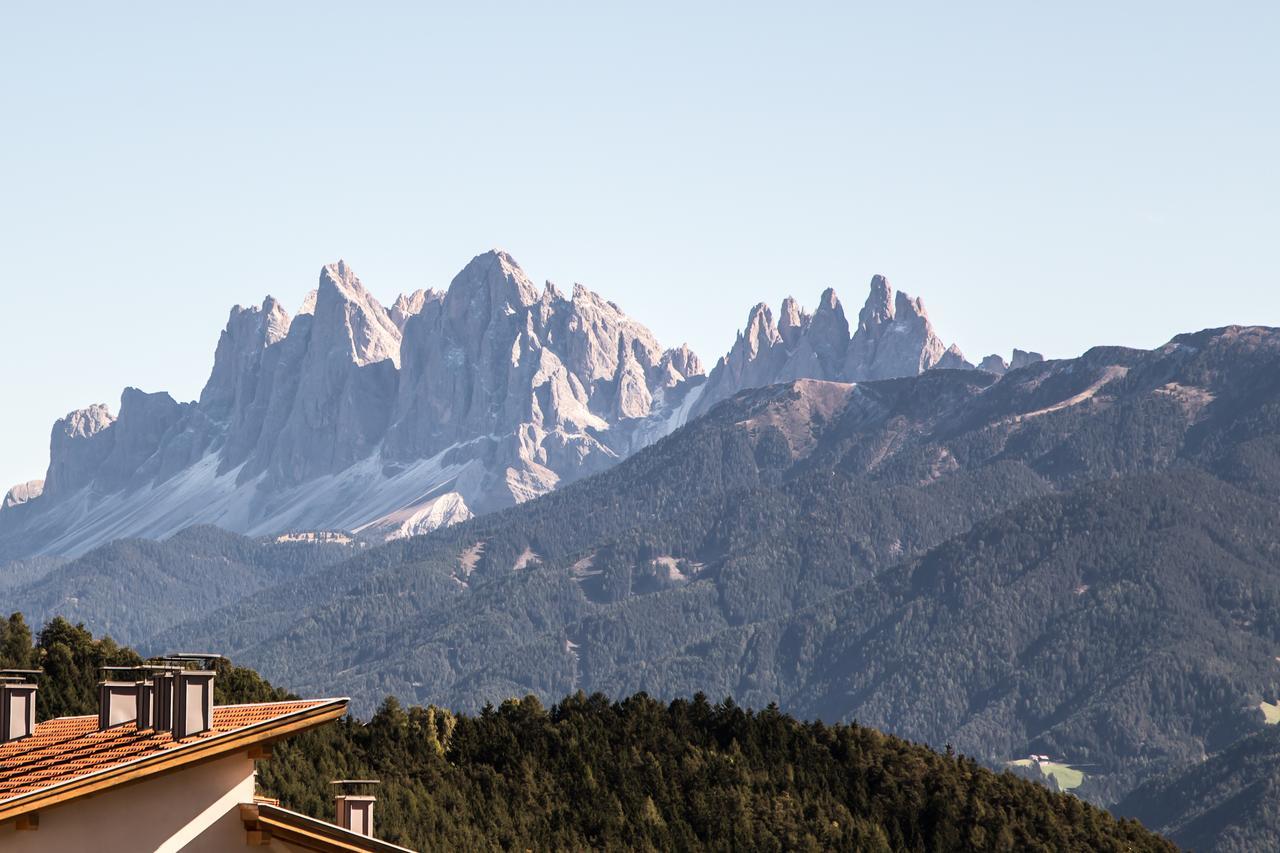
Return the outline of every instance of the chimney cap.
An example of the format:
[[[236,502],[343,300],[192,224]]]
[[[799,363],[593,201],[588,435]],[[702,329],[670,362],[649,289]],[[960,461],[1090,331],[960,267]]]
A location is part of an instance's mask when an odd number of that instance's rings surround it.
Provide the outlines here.
[[[13,684],[33,684],[37,676],[43,675],[43,669],[31,669],[9,668],[0,670],[0,683]]]
[[[124,680],[128,673],[136,673],[133,679],[129,679],[127,683],[132,683],[145,677],[145,673],[141,665],[129,666],[102,666],[98,667],[100,674],[104,681],[115,679]]]
[[[226,660],[225,656],[217,653],[203,653],[181,652],[158,656],[156,660],[181,664],[195,663],[204,665],[207,670],[217,661]]]

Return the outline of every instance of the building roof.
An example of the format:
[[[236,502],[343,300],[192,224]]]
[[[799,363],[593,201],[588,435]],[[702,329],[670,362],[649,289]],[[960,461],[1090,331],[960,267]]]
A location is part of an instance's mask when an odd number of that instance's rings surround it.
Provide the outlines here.
[[[223,756],[340,718],[347,708],[348,699],[331,699],[217,706],[213,708],[213,729],[176,741],[170,731],[138,730],[132,722],[99,731],[97,716],[65,717],[40,723],[29,737],[0,745],[0,821],[103,790]]]
[[[247,831],[262,833],[269,838],[276,838],[310,850],[321,851],[345,851],[355,853],[414,853],[409,849],[354,832],[320,820],[283,808],[271,802],[259,800],[240,806],[241,818]]]

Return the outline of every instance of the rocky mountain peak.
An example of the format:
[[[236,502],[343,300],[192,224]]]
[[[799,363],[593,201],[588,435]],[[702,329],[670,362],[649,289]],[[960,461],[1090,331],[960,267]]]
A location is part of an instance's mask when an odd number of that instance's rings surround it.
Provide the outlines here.
[[[884,275],[877,274],[872,277],[869,295],[859,315],[859,330],[868,331],[894,319],[894,306],[893,291]]]
[[[790,346],[794,346],[798,340],[808,322],[809,318],[803,311],[798,301],[793,296],[789,296],[784,299],[780,309],[777,328],[782,339]]]
[[[876,274],[871,280],[868,297],[859,313],[857,327],[852,330],[833,287],[824,290],[812,315],[806,314],[791,296],[783,301],[775,327],[768,306],[762,303],[753,308],[731,351],[716,364],[691,413],[693,417],[706,411],[717,402],[745,389],[801,379],[847,382],[914,376],[935,366],[972,369],[957,346],[947,347],[934,331],[921,299],[893,290],[885,276]]]
[[[363,287],[354,272],[342,258],[334,263],[326,264],[321,271],[319,289],[323,289],[326,285],[355,290],[363,290]]]
[[[1030,352],[1015,348],[1012,352],[1012,358],[1008,361],[998,354],[991,354],[981,360],[978,369],[997,375],[1002,376],[1009,371],[1044,361],[1043,355],[1037,352]]]
[[[426,512],[429,502],[448,492],[468,511],[485,512],[547,492],[558,484],[602,470],[742,390],[806,379],[845,382],[914,375],[931,367],[968,367],[957,347],[946,348],[933,331],[921,300],[895,293],[883,276],[876,276],[853,331],[833,288],[824,289],[812,314],[789,296],[775,315],[764,302],[753,307],[735,344],[704,380],[701,362],[687,346],[663,349],[650,331],[597,292],[575,283],[568,298],[550,281],[539,291],[509,253],[494,249],[471,258],[443,292],[423,289],[400,295],[387,309],[373,297],[344,259],[327,265],[295,318],[270,296],[260,306],[232,309],[218,340],[212,371],[197,403],[180,405],[167,395],[126,390],[117,419],[103,405],[80,410],[59,421],[51,437],[51,460],[42,493],[0,525],[0,547],[10,535],[64,548],[96,543],[102,535],[166,535],[178,509],[188,521],[208,521],[253,534],[302,525],[352,530],[409,509],[426,526],[461,514]],[[42,531],[8,529],[20,519],[41,518]],[[1019,351],[1015,362],[1036,357]]]
[[[165,392],[149,393],[130,387],[122,393],[119,417],[113,417],[104,404],[74,411],[56,423],[51,437],[50,462],[41,498],[58,499],[92,483],[97,493],[108,494],[122,489],[137,477],[145,478],[157,475],[162,460],[153,458],[162,442],[187,409]]]
[[[836,294],[834,288],[828,287],[821,293],[815,314],[820,313],[829,312],[833,313],[837,312],[843,317],[843,310]]]
[[[916,375],[939,364],[948,348],[935,333],[925,310],[923,300],[900,291],[895,294],[887,279],[880,274],[872,278],[869,296],[860,314],[858,327],[849,346],[845,369],[845,377],[852,380],[872,380]],[[948,365],[967,364],[958,350],[948,360]]]
[[[256,374],[263,350],[279,342],[287,336],[291,323],[288,313],[276,299],[268,295],[260,307],[245,308],[237,305],[231,309],[226,326],[221,334],[215,351],[213,368],[200,397],[200,405],[213,419],[222,420],[228,417],[237,404],[256,382]]]
[[[922,297],[913,298],[900,291],[895,296],[894,320],[902,322],[918,318],[927,321],[928,317]]]
[[[445,310],[452,317],[459,317],[462,313],[477,312],[486,314],[514,312],[537,301],[538,290],[516,261],[505,251],[494,249],[476,256],[453,278],[445,297]]]
[[[809,344],[820,363],[823,376],[798,378],[835,378],[839,376],[850,340],[849,326],[841,304],[833,288],[827,288],[822,294],[804,336],[804,340]]]
[[[703,367],[697,355],[687,345],[683,343],[680,347],[669,349],[664,352],[658,366],[658,373],[655,379],[655,383],[669,388],[677,385],[681,382],[703,374]]]
[[[55,423],[53,431],[55,436],[70,438],[90,438],[112,425],[116,419],[105,404],[95,404],[84,408],[74,410]]]
[[[745,353],[750,357],[754,357],[763,350],[767,350],[781,339],[774,323],[772,313],[768,305],[762,302],[755,305],[748,314],[747,324],[740,336],[745,345]]]
[[[1009,369],[1016,369],[1033,364],[1039,363],[1044,361],[1044,357],[1041,353],[1021,350],[1016,348],[1012,352],[1012,357],[1009,365]]]
[[[52,428],[50,444],[50,464],[45,479],[44,496],[55,499],[74,492],[91,481],[95,472],[111,451],[114,437],[110,428],[116,420],[106,405],[97,404],[71,412],[56,422]]]
[[[9,509],[19,506],[37,498],[42,494],[44,486],[44,480],[34,480],[18,484],[9,489],[0,505],[0,510]]]
[[[691,353],[673,352],[669,358],[648,329],[628,317],[617,304],[576,282],[568,299],[549,281],[539,294],[511,256],[495,251],[477,256],[454,278],[437,316],[427,311],[406,326],[397,399],[382,454],[399,462],[427,457],[480,436],[493,445],[468,452],[486,453],[503,476],[464,488],[467,505],[481,511],[545,491],[560,480],[594,472],[629,451],[628,424],[645,420],[663,400],[658,393],[688,379],[684,371],[698,365]]]
[[[284,339],[287,335],[290,324],[290,318],[288,313],[281,303],[269,294],[264,300],[259,310],[262,318],[263,337],[265,345],[270,345]]]
[[[1008,370],[1009,366],[1003,357],[997,354],[990,354],[982,359],[977,369],[999,376],[1003,376]]]
[[[388,360],[399,367],[401,331],[388,312],[362,284],[357,276],[344,261],[340,260],[335,264],[326,265],[321,271],[315,310],[315,326],[311,335],[326,338],[330,335],[345,337],[351,358],[358,366]]]
[[[393,304],[388,310],[389,317],[403,335],[405,326],[410,318],[422,312],[427,302],[440,302],[443,298],[443,293],[433,290],[419,289],[411,293],[399,295]]]
[[[936,368],[945,369],[963,369],[970,370],[974,369],[974,365],[966,359],[962,351],[957,345],[953,343],[945,351],[935,366]]]

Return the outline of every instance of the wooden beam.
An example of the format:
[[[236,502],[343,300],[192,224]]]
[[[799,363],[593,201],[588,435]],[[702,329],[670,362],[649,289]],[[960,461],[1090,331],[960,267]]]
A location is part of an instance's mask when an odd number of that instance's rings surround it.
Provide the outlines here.
[[[269,742],[251,747],[248,753],[249,759],[254,761],[269,760],[273,757],[273,743]]]
[[[15,825],[16,831],[35,831],[39,829],[39,813],[29,813],[18,818]]]
[[[269,832],[273,838],[304,849],[324,853],[412,853],[405,848],[343,829],[327,822],[263,803],[241,805],[240,814],[246,829],[252,828]]]

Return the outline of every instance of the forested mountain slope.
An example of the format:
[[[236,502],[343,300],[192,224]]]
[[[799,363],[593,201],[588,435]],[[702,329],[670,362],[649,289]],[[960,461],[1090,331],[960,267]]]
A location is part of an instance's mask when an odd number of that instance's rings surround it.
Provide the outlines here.
[[[950,743],[992,765],[1040,752],[1085,771],[1081,794],[1109,804],[1146,779],[1210,755],[1261,727],[1260,702],[1277,700],[1276,582],[1280,566],[1274,502],[1280,489],[1280,331],[1230,327],[1181,337],[1156,351],[1098,348],[1077,359],[1028,365],[997,378],[973,371],[933,370],[917,378],[857,384],[802,381],[741,394],[615,468],[515,508],[293,576],[143,642],[152,651],[177,644],[225,649],[306,692],[401,696],[465,710],[532,692],[548,702],[577,690],[679,696],[702,690],[829,721],[856,719],[930,744]],[[117,584],[132,590],[128,567],[118,566]]]
[[[612,470],[511,510],[354,558],[314,583],[288,584],[179,630],[195,644],[234,637],[238,651],[304,686],[334,683],[476,708],[487,698],[533,691],[551,697],[583,686],[667,691],[672,675],[650,664],[674,656],[701,657],[704,644],[726,631],[779,620],[913,558],[1030,499],[1132,475],[1192,468],[1249,495],[1273,495],[1280,417],[1280,333],[1263,329],[1230,329],[1182,337],[1154,352],[1099,348],[1078,359],[1040,364],[1013,371],[1000,380],[973,371],[931,371],[918,378],[849,385],[804,381],[743,394]],[[736,692],[755,703],[785,696],[769,668],[744,659]]]
[[[1280,780],[1275,772],[1280,760],[1280,727],[1272,725],[1236,743],[1221,753],[1181,771],[1158,777],[1136,790],[1112,809],[1118,814],[1137,817],[1148,825],[1158,827],[1179,844],[1189,849],[1217,853],[1242,853],[1280,849]]]
[[[361,549],[347,537],[316,541],[313,534],[299,541],[254,540],[210,526],[190,527],[167,540],[121,539],[100,547],[78,558],[58,564],[33,558],[22,568],[23,579],[0,587],[0,598],[8,608],[29,614],[39,622],[59,615],[91,625],[95,630],[128,640],[162,633],[167,627],[240,600],[290,579],[301,579],[326,566],[345,560]]]
[[[432,707],[405,707],[389,698],[366,725],[350,718],[275,745],[273,759],[258,764],[261,792],[322,819],[332,819],[331,777],[378,778],[377,835],[422,850],[448,849],[921,850],[1035,850],[1172,851],[1174,846],[1140,827],[1067,795],[859,726],[800,723],[772,707],[754,714],[729,700],[713,705],[700,695],[663,704],[640,694],[619,702],[578,693],[547,710],[531,695],[467,717]],[[16,616],[0,626],[0,666],[43,666],[41,717],[93,713],[95,669],[106,662],[132,664],[138,656],[58,619],[45,627],[35,645],[22,619]],[[285,697],[253,672],[221,661],[215,683],[218,703],[261,701]]]
[[[860,587],[799,615],[777,628],[774,658],[796,668],[800,689],[788,697],[788,707],[825,719],[855,719],[916,739],[953,742],[957,748],[995,761],[1045,753],[1088,770],[1080,794],[1108,803],[1151,773],[1197,761],[1262,726],[1259,704],[1280,695],[1280,523],[1273,504],[1194,470],[1158,475],[1137,475],[1030,502]]]

